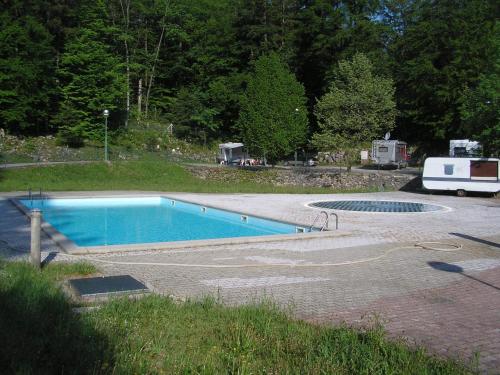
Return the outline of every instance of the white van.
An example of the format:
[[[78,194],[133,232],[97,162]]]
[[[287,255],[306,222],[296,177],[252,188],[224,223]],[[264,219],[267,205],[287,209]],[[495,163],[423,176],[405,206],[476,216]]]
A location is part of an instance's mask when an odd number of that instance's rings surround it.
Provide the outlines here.
[[[487,192],[496,193],[500,192],[500,183],[499,179],[500,171],[500,159],[494,158],[461,158],[439,157],[430,157],[425,160],[422,180],[424,188],[431,190],[443,190],[456,191],[458,196],[465,196],[467,191],[474,192]]]

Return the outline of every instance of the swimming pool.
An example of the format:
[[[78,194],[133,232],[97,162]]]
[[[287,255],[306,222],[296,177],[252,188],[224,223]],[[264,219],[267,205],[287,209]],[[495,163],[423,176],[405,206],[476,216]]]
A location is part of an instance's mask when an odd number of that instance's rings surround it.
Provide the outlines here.
[[[164,197],[133,197],[131,198],[84,198],[33,200],[20,200],[27,210],[37,208],[41,210],[45,221],[75,244],[83,247],[184,241],[288,234],[307,231],[306,229],[295,225],[202,206]]]

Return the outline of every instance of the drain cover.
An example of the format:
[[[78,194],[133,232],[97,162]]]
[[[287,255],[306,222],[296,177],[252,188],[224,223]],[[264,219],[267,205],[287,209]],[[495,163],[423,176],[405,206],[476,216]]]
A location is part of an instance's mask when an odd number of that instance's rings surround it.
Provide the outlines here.
[[[148,288],[145,285],[129,275],[122,275],[118,276],[100,277],[75,279],[69,280],[70,286],[74,289],[76,293],[82,297],[89,297],[113,294],[124,294],[143,293],[148,292]]]

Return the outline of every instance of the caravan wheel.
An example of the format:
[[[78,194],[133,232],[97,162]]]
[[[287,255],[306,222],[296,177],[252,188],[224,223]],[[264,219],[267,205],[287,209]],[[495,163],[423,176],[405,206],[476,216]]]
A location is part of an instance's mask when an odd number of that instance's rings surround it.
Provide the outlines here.
[[[460,197],[466,197],[467,194],[465,190],[461,189],[457,190],[457,196]]]

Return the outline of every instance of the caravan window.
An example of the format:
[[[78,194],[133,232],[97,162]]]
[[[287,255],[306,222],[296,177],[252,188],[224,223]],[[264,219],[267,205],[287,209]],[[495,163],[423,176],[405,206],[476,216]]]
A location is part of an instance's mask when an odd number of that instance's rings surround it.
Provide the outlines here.
[[[378,149],[379,152],[388,152],[388,147],[384,146],[380,146]]]
[[[470,173],[471,179],[476,180],[498,180],[498,161],[477,160],[470,162]]]
[[[453,175],[454,171],[454,164],[445,164],[444,167],[444,174],[447,175]]]

